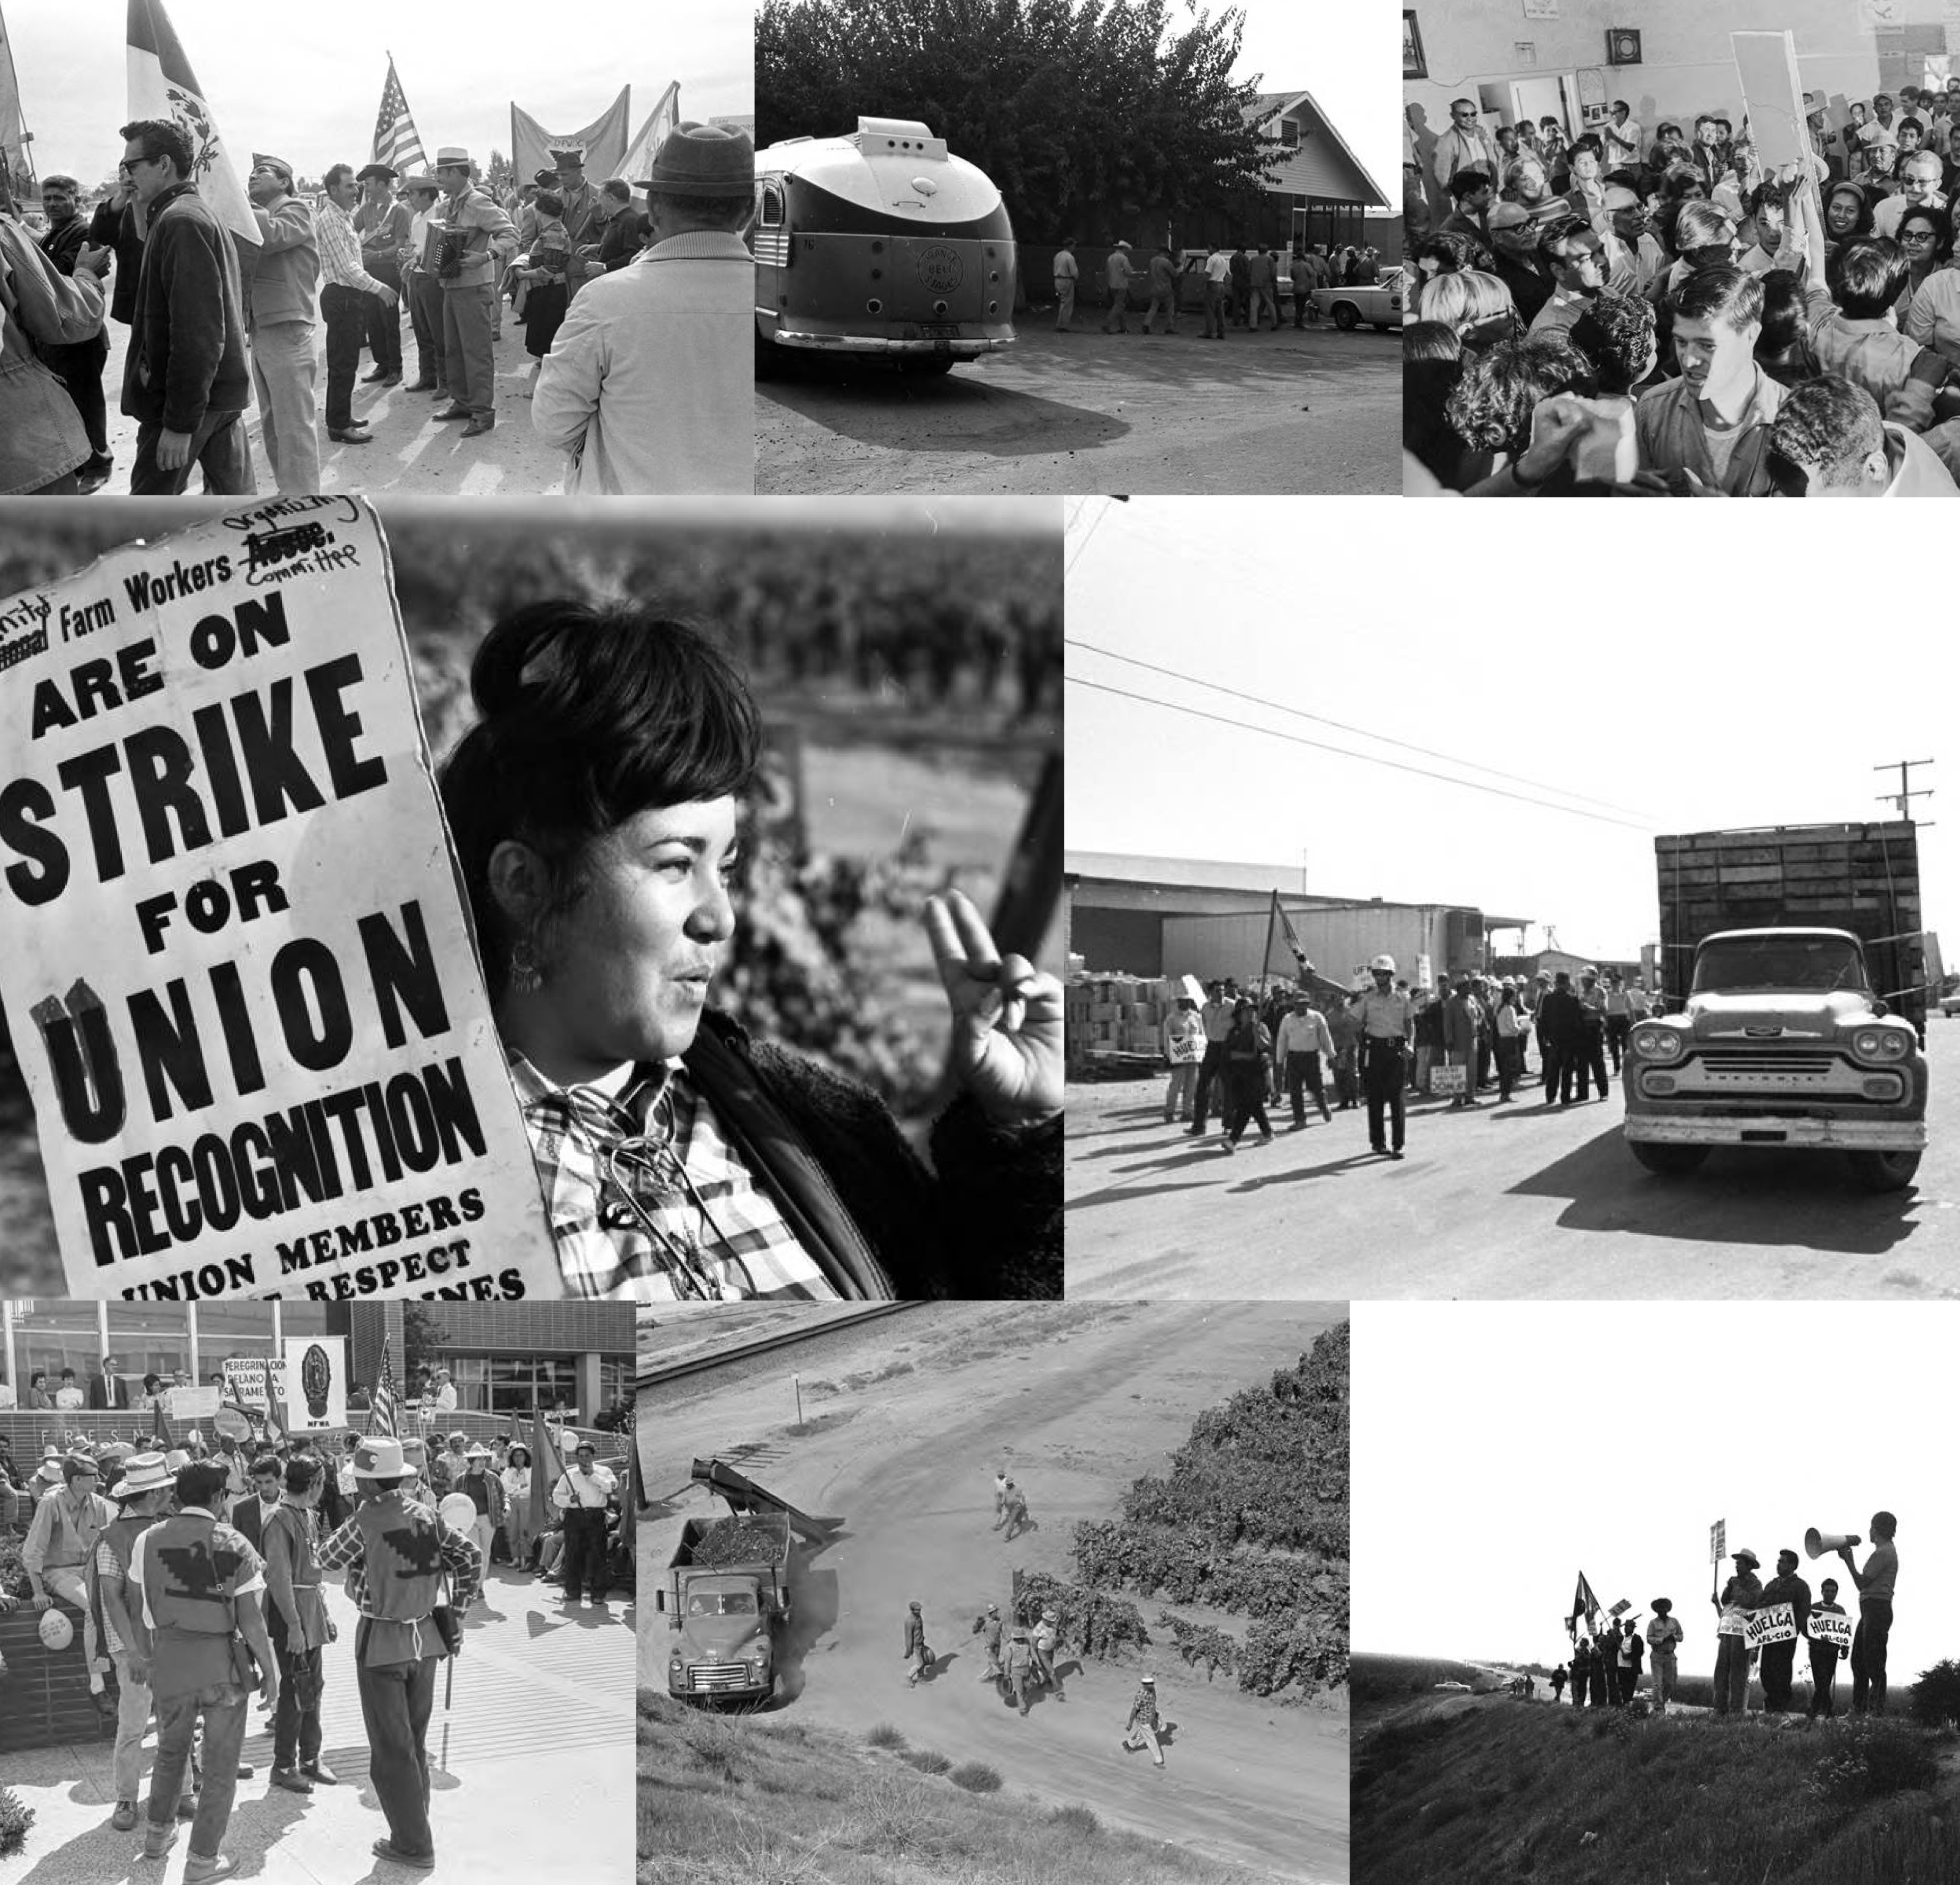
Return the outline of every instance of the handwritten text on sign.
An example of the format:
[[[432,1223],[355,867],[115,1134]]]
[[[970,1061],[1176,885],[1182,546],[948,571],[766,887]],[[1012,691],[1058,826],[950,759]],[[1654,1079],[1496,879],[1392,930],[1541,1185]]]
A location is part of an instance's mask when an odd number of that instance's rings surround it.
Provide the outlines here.
[[[1822,1613],[1813,1609],[1808,1619],[1808,1633],[1813,1641],[1831,1645],[1848,1651],[1852,1644],[1854,1625],[1849,1616]]]
[[[379,521],[356,499],[281,500],[153,543],[122,548],[65,583],[0,602],[0,995],[30,1090],[71,1294],[173,1301],[280,1293],[328,1300],[442,1293],[488,1298],[562,1293],[523,1128],[488,1014],[441,823]]]
[[[1745,1622],[1745,1634],[1747,1647],[1752,1650],[1776,1643],[1795,1641],[1797,1635],[1793,1604],[1784,1602],[1751,1612]]]

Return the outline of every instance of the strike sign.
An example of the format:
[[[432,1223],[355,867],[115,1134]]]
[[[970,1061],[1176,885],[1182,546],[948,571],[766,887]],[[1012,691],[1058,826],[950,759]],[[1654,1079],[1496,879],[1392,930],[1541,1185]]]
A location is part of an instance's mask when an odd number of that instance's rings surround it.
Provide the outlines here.
[[[1752,1651],[1775,1643],[1796,1641],[1797,1635],[1793,1604],[1783,1602],[1751,1612],[1745,1620],[1745,1636],[1747,1647]]]
[[[1851,1618],[1846,1615],[1825,1613],[1812,1609],[1808,1618],[1808,1634],[1813,1641],[1828,1644],[1848,1652],[1852,1644],[1854,1626]]]
[[[489,1013],[432,775],[381,527],[356,498],[279,498],[160,541],[123,546],[68,580],[0,602],[0,1002],[30,1091],[70,1294],[171,1302],[281,1294],[328,1301],[428,1294],[487,1299],[563,1293],[523,1122]]]

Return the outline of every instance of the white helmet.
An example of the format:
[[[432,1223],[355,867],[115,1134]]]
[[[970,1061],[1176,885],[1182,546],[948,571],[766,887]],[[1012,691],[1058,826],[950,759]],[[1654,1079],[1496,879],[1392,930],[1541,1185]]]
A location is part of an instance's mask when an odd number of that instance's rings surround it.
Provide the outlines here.
[[[1376,955],[1371,960],[1370,966],[1371,971],[1386,971],[1392,974],[1395,972],[1396,964],[1392,955],[1384,953]]]

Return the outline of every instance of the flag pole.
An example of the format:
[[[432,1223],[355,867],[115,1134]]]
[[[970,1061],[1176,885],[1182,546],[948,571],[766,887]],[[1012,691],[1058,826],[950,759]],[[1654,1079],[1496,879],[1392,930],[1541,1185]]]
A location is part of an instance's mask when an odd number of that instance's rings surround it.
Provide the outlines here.
[[[1276,887],[1272,892],[1268,914],[1268,924],[1265,946],[1258,973],[1258,979],[1263,981],[1269,970],[1271,950],[1276,921],[1279,909],[1279,896]]]

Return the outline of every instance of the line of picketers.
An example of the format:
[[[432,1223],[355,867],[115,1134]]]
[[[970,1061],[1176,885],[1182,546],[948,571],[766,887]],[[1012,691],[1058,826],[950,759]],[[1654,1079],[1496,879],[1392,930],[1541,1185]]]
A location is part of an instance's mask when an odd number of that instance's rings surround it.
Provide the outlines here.
[[[1535,1036],[1545,1104],[1607,1096],[1608,1059],[1618,1075],[1633,1025],[1648,1015],[1657,999],[1618,970],[1555,971],[1519,979],[1468,973],[1440,979],[1435,990],[1412,989],[1386,953],[1370,963],[1370,985],[1342,998],[1274,988],[1259,1001],[1227,979],[1208,984],[1205,1004],[1183,997],[1163,1024],[1166,1052],[1172,1063],[1163,1101],[1163,1119],[1201,1137],[1215,1097],[1222,1112],[1223,1150],[1233,1151],[1248,1125],[1257,1125],[1263,1143],[1274,1137],[1264,1106],[1285,1091],[1296,1131],[1305,1129],[1309,1094],[1324,1122],[1332,1119],[1326,1091],[1330,1071],[1339,1110],[1357,1110],[1366,1094],[1371,1148],[1393,1158],[1402,1155],[1405,1094],[1451,1091],[1452,1107],[1477,1106],[1479,1094],[1495,1087],[1499,1103],[1509,1103],[1527,1078],[1526,1049]],[[1462,1070],[1439,1079],[1439,1069]]]

